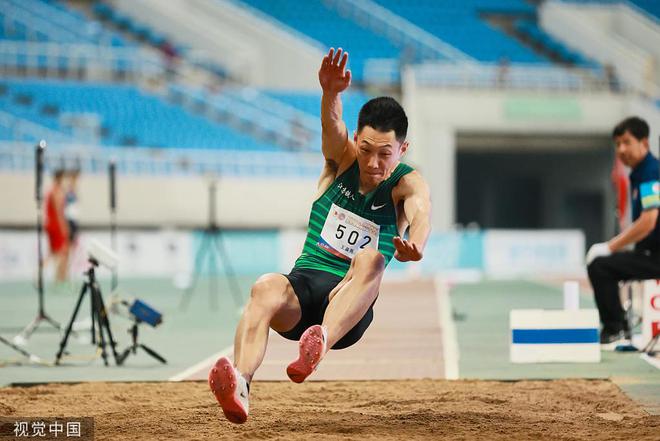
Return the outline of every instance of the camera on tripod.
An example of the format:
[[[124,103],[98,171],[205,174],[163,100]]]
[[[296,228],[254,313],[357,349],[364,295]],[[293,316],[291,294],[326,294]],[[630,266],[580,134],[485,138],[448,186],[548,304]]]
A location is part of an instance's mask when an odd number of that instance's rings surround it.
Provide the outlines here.
[[[166,360],[159,354],[148,346],[138,342],[138,325],[141,323],[146,323],[153,327],[155,327],[162,323],[162,314],[144,302],[135,298],[132,302],[121,300],[121,304],[127,306],[130,317],[133,323],[129,330],[132,338],[132,343],[119,357],[119,362],[123,363],[130,354],[136,354],[138,347],[142,349],[154,358],[164,364],[166,364]]]
[[[144,302],[136,299],[131,303],[124,300],[118,302],[128,307],[130,317],[133,322],[129,330],[132,338],[132,344],[120,354],[116,351],[116,344],[111,331],[108,316],[99,285],[96,279],[95,269],[100,265],[112,270],[117,269],[119,262],[119,258],[116,253],[99,242],[94,240],[89,243],[87,250],[89,257],[90,266],[86,273],[87,278],[84,283],[74,311],[60,345],[60,349],[56,357],[55,365],[59,363],[64,353],[72,327],[86,293],[90,294],[92,317],[92,342],[96,344],[96,336],[98,331],[98,346],[106,366],[108,365],[106,349],[106,344],[110,345],[116,364],[121,366],[131,353],[136,354],[139,347],[165,365],[166,360],[151,348],[138,342],[138,325],[143,322],[155,327],[162,322],[162,314]],[[116,302],[111,302],[110,309],[114,311]]]
[[[119,260],[117,254],[94,239],[89,244],[87,250],[90,265],[85,274],[85,279],[73,313],[60,344],[60,348],[56,356],[55,365],[59,364],[65,350],[75,320],[86,293],[90,295],[91,311],[91,331],[92,343],[97,345],[106,366],[108,366],[108,359],[105,345],[109,344],[116,364],[121,365],[122,360],[116,350],[116,342],[113,337],[106,309],[99,284],[96,278],[96,269],[100,264],[112,270],[118,266]]]
[[[117,269],[119,262],[119,257],[114,251],[100,243],[98,240],[91,240],[87,246],[87,253],[89,256],[90,263],[98,265],[98,264],[102,265],[111,270]]]

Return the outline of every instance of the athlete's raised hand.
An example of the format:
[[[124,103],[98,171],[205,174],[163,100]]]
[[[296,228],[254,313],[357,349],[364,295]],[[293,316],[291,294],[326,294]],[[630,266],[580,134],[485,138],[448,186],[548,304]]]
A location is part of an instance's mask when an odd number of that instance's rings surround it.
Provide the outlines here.
[[[396,259],[402,262],[413,261],[418,261],[422,259],[422,254],[419,250],[415,244],[407,240],[397,236],[393,238],[393,243],[396,250],[394,256]]]
[[[319,81],[324,93],[333,94],[339,93],[347,89],[351,81],[351,74],[350,70],[345,70],[348,59],[348,53],[339,48],[335,52],[334,48],[330,48],[328,54],[324,56],[319,72]]]

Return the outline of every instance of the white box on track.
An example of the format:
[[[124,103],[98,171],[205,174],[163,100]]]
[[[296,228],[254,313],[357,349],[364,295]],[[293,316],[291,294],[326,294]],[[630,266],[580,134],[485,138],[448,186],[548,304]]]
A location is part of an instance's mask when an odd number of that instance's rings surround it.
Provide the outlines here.
[[[599,320],[598,311],[594,309],[566,310],[557,310],[523,309],[510,311],[510,360],[514,363],[576,362],[600,362],[599,327]]]

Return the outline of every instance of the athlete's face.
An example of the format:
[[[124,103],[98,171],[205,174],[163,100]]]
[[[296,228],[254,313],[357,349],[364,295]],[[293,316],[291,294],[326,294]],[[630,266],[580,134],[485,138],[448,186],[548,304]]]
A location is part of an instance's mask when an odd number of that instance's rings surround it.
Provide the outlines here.
[[[408,141],[401,142],[397,140],[394,131],[382,132],[376,130],[369,126],[365,126],[360,132],[355,134],[354,138],[357,148],[357,158],[360,170],[360,177],[361,183],[370,187],[376,186],[390,175],[389,174],[408,148]]]
[[[647,138],[639,140],[632,135],[629,131],[625,131],[622,135],[614,138],[614,142],[616,151],[616,154],[625,165],[629,167],[634,167],[642,161],[648,152],[649,147]]]

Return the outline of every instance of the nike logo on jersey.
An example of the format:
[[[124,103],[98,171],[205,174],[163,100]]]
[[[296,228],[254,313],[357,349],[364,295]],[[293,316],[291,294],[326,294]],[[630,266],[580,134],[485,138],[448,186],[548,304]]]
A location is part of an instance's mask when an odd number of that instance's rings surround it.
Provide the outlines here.
[[[386,204],[387,206],[387,203],[380,205],[377,206],[372,203],[371,210],[375,210],[374,211],[379,209],[385,206]]]

